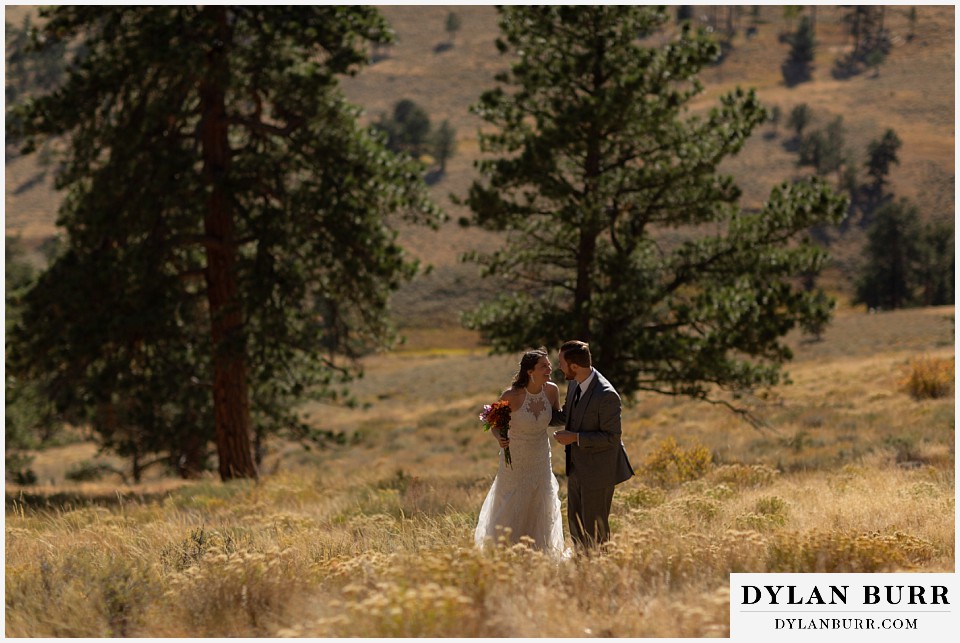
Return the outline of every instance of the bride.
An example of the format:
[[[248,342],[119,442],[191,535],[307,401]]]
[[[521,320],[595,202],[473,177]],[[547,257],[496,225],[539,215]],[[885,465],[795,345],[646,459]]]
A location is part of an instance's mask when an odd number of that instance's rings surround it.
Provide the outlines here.
[[[496,428],[490,428],[502,448],[510,447],[512,467],[505,466],[503,450],[501,449],[497,474],[481,509],[474,542],[481,548],[503,537],[510,543],[515,543],[525,536],[532,539],[534,548],[556,557],[563,556],[564,545],[558,483],[552,469],[548,428],[553,412],[560,409],[558,386],[549,380],[552,369],[546,350],[542,348],[524,353],[512,386],[500,396],[510,404],[511,416],[508,439],[503,439]]]

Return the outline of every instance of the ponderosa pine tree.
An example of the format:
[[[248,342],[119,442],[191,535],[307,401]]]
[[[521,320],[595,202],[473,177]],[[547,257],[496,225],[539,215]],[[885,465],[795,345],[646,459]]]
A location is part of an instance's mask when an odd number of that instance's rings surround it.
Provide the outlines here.
[[[11,367],[21,374],[47,375],[58,406],[91,420],[106,439],[146,453],[167,449],[182,462],[201,456],[209,440],[215,441],[221,478],[257,477],[250,436],[268,430],[307,431],[293,404],[307,393],[335,396],[337,383],[355,374],[349,358],[390,335],[384,309],[389,293],[416,270],[397,243],[391,220],[435,222],[439,215],[426,199],[417,166],[388,152],[379,139],[357,124],[358,110],[344,101],[336,76],[354,72],[367,58],[366,43],[386,43],[392,34],[375,9],[361,6],[61,6],[45,11],[44,42],[82,44],[61,88],[27,103],[19,112],[28,153],[44,138],[62,136],[65,146],[56,186],[66,191],[58,222],[64,231],[66,248],[25,298],[23,320],[13,332]]]
[[[881,139],[871,141],[868,146],[868,157],[865,163],[867,174],[873,179],[869,189],[876,200],[880,198],[888,182],[888,176],[893,164],[899,165],[898,151],[903,144],[893,129],[887,129]]]
[[[456,131],[450,124],[448,119],[445,119],[433,135],[433,151],[437,161],[440,165],[440,173],[446,172],[446,164],[450,157],[453,156],[456,150]]]
[[[862,252],[867,261],[857,285],[855,303],[864,303],[868,308],[895,309],[913,305],[918,301],[917,286],[917,268],[922,255],[921,240],[921,227],[917,208],[904,198],[897,201],[888,201],[875,212],[875,219],[868,229],[868,241]]]
[[[954,226],[951,221],[936,221],[925,224],[921,236],[920,260],[918,274],[922,293],[921,304],[927,306],[953,305],[955,301],[955,254],[954,243],[955,235]]]
[[[696,74],[718,56],[718,47],[703,33],[684,27],[673,41],[658,47],[652,37],[669,18],[662,9],[630,6],[502,7],[500,51],[513,53],[511,72],[497,78],[508,87],[485,92],[475,110],[490,126],[480,137],[486,157],[477,164],[485,179],[474,183],[467,198],[476,225],[507,233],[504,247],[497,252],[471,254],[488,275],[499,275],[511,288],[499,300],[482,306],[465,319],[501,352],[577,339],[590,342],[598,367],[626,394],[641,390],[686,395],[732,405],[716,387],[741,392],[778,382],[781,363],[792,355],[780,339],[795,326],[818,327],[828,304],[815,291],[803,292],[793,278],[818,271],[825,256],[803,238],[812,225],[840,221],[845,203],[818,180],[775,187],[762,211],[745,212],[737,204],[740,193],[732,178],[718,173],[718,165],[741,147],[766,114],[753,92],[736,89],[705,115],[690,115],[684,106],[702,90]]]
[[[799,83],[809,81],[812,75],[812,65],[814,61],[815,42],[813,24],[809,16],[803,16],[796,32],[790,35],[789,40],[791,47],[788,58],[781,67],[782,74],[788,87]]]
[[[376,129],[385,135],[387,147],[394,152],[405,153],[416,159],[426,151],[431,133],[431,124],[429,116],[423,108],[411,99],[402,99],[394,105],[392,115],[388,117],[384,114],[375,125]]]

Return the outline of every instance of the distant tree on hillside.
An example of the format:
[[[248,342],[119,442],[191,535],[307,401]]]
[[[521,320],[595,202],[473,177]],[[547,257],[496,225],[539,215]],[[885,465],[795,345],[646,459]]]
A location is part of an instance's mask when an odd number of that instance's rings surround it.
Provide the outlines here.
[[[36,28],[33,24],[30,15],[26,15],[18,28],[5,22],[5,34],[6,62],[5,71],[6,125],[7,129],[6,144],[10,150],[18,143],[16,137],[22,126],[17,120],[19,118],[14,106],[33,94],[52,91],[62,83],[64,78],[66,49],[64,44],[58,41],[44,43],[43,47],[36,40]]]
[[[391,117],[382,116],[375,127],[386,134],[388,149],[394,152],[406,154],[416,158],[426,152],[430,138],[431,122],[428,114],[423,108],[411,99],[403,99],[395,103]]]
[[[868,187],[871,200],[876,202],[881,199],[888,181],[891,166],[895,164],[899,165],[898,152],[903,143],[892,129],[887,129],[881,139],[871,141],[868,145],[866,165],[867,174],[873,181]]]
[[[917,209],[905,199],[887,203],[877,210],[874,221],[868,229],[868,240],[864,250],[866,264],[857,285],[855,303],[864,303],[868,308],[895,309],[911,305],[917,302],[914,284],[916,267],[921,255],[920,227]]]
[[[842,185],[842,170],[845,164],[844,147],[844,134],[843,117],[839,116],[830,122],[825,130],[817,130],[809,133],[803,137],[800,145],[798,165],[802,166],[806,165],[814,167],[817,175],[822,177],[836,171],[838,185]]]
[[[802,103],[793,107],[788,117],[787,126],[793,129],[798,140],[802,139],[803,133],[806,128],[812,121],[812,111],[806,103]]]
[[[854,40],[854,54],[862,56],[873,50],[878,49],[888,52],[891,43],[885,27],[885,7],[881,5],[855,5],[848,9],[847,23]]]
[[[950,221],[927,223],[921,235],[921,241],[918,274],[918,279],[921,292],[921,303],[926,306],[953,305],[955,301],[955,252],[954,248],[955,228]]]
[[[439,163],[441,172],[445,172],[447,160],[453,155],[456,149],[456,130],[450,126],[449,121],[445,119],[434,134],[433,139],[433,144],[434,156]]]
[[[814,292],[814,300],[816,304],[813,314],[801,323],[801,329],[806,333],[813,336],[815,341],[822,341],[822,335],[831,320],[836,304],[835,300],[831,299],[822,288],[813,289],[812,284],[808,289]]]
[[[450,11],[447,15],[445,21],[445,30],[448,36],[448,41],[452,44],[454,38],[462,26],[462,22],[458,13]]]
[[[843,20],[853,41],[852,51],[836,60],[833,72],[834,77],[845,78],[861,73],[865,67],[872,67],[878,73],[878,67],[892,48],[892,42],[884,24],[885,7],[869,5],[855,5],[847,7]]]
[[[873,77],[878,77],[880,65],[886,60],[886,53],[881,49],[873,49],[865,54],[863,59],[866,66],[874,70]]]
[[[850,196],[852,204],[856,205],[861,187],[857,164],[852,162],[853,154],[848,150],[845,154],[845,161],[840,180],[840,187]]]
[[[793,327],[818,324],[826,304],[813,293],[796,289],[792,278],[821,267],[824,255],[802,238],[812,225],[839,221],[845,204],[818,180],[775,187],[761,212],[745,212],[736,205],[741,193],[731,178],[717,172],[724,159],[737,152],[766,116],[753,91],[733,90],[706,116],[690,116],[685,106],[703,90],[696,74],[715,60],[719,49],[710,36],[687,25],[671,43],[658,47],[643,44],[670,19],[663,8],[606,5],[501,7],[499,50],[516,55],[510,71],[497,77],[505,86],[486,91],[474,109],[490,126],[482,130],[480,173],[466,200],[477,226],[507,232],[504,247],[490,254],[474,253],[470,258],[511,285],[497,301],[482,305],[465,319],[500,351],[555,344],[560,337],[590,341],[597,366],[625,395],[641,390],[713,400],[719,389],[742,392],[778,382],[779,365],[791,355],[779,339]]]
[[[811,80],[812,74],[812,66],[815,56],[815,42],[811,19],[807,16],[803,16],[796,32],[788,37],[791,47],[787,59],[781,67],[782,74],[787,85],[791,86]]]
[[[43,41],[29,15],[25,15],[20,28],[5,22],[6,50],[6,84],[8,91],[13,90],[16,94],[7,96],[7,102],[17,99],[17,94],[32,91],[48,91],[58,86],[63,81],[65,69],[64,61],[66,50],[65,44],[58,41],[48,43]]]
[[[804,7],[799,5],[784,5],[782,11],[783,18],[787,33],[793,32],[793,23],[803,14]]]
[[[49,382],[46,393],[60,410],[89,421],[105,442],[127,449],[133,459],[168,448],[170,460],[202,458],[210,439],[216,444],[221,479],[259,476],[251,440],[271,431],[305,440],[314,437],[296,408],[306,395],[331,400],[356,370],[350,359],[388,339],[390,332],[383,310],[392,291],[416,269],[397,244],[385,214],[396,213],[411,221],[434,223],[438,212],[427,202],[417,166],[387,151],[357,121],[359,110],[344,102],[336,77],[354,71],[369,57],[364,42],[389,40],[388,25],[374,9],[364,6],[264,5],[62,6],[42,10],[44,42],[52,46],[84,41],[85,55],[71,64],[63,87],[29,102],[19,109],[27,153],[48,135],[68,140],[57,181],[66,194],[59,215],[66,247],[23,298],[23,318],[10,335],[8,374]]]
[[[779,105],[774,105],[771,109],[768,117],[768,121],[773,124],[775,133],[778,130],[780,122],[782,118],[782,111]]]
[[[824,134],[821,130],[814,130],[806,134],[800,141],[798,152],[797,167],[810,166],[818,168],[822,151],[826,144]]]

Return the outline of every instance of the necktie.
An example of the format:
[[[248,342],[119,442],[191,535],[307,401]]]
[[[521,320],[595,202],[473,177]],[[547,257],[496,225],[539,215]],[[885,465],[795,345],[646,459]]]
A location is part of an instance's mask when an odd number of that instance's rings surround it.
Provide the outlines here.
[[[577,405],[580,399],[581,395],[581,388],[578,383],[574,396],[573,401],[574,408]]]

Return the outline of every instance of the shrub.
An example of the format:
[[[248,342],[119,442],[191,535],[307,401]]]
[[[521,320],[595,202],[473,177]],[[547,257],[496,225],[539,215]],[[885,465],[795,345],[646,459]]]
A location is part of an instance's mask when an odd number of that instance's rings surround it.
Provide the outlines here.
[[[443,586],[435,582],[417,583],[408,583],[396,581],[383,581],[375,584],[373,591],[357,585],[349,586],[344,592],[350,599],[345,601],[333,600],[329,605],[337,614],[317,620],[311,628],[333,636],[404,637],[454,637],[463,635],[465,615],[476,611],[472,600],[457,587]]]
[[[29,466],[33,460],[33,456],[28,456],[18,452],[8,452],[5,458],[5,477],[7,481],[22,485],[30,485],[35,484],[38,480],[36,473]]]
[[[762,497],[757,500],[755,504],[755,508],[758,513],[766,515],[785,514],[787,509],[787,503],[781,498],[777,496],[771,496],[767,497]]]
[[[666,495],[662,490],[645,485],[641,485],[638,489],[630,489],[619,495],[619,499],[630,509],[640,508],[647,509],[656,507],[665,503]]]
[[[735,522],[737,529],[761,532],[767,531],[774,528],[783,526],[786,520],[781,516],[773,516],[755,513],[756,512],[748,512],[737,516]]]
[[[737,527],[743,529],[753,529],[759,531],[764,531],[772,528],[781,527],[786,524],[787,502],[777,496],[766,496],[758,499],[754,506],[754,511],[738,516],[736,520]]]
[[[7,566],[5,592],[7,612],[6,635],[11,637],[74,638],[126,637],[139,635],[150,608],[159,598],[156,575],[147,562],[126,551],[114,549],[113,537],[123,530],[114,526],[100,524],[78,531],[88,534],[97,533],[96,538],[86,541],[82,538],[56,541],[55,555],[39,554]],[[30,548],[28,544],[37,534],[32,530],[13,530],[7,529],[8,541],[15,540],[20,548]],[[101,544],[111,542],[109,554],[91,543]]]
[[[711,462],[711,455],[708,449],[701,444],[695,444],[688,448],[681,447],[673,437],[669,437],[660,442],[659,446],[648,456],[642,468],[645,477],[656,484],[663,486],[674,486],[681,483],[701,478],[708,472]]]
[[[679,498],[670,504],[676,507],[684,516],[699,522],[710,522],[721,513],[721,504],[715,499],[703,496]]]
[[[86,460],[71,466],[65,474],[65,479],[79,482],[88,481],[94,481],[102,479],[104,472],[104,468],[100,465]]]
[[[925,481],[921,481],[915,483],[909,487],[898,491],[899,495],[918,499],[921,498],[937,498],[940,494],[940,490],[938,486],[930,482]]]
[[[210,536],[202,526],[191,531],[190,536],[182,541],[163,548],[160,553],[160,560],[164,567],[178,571],[182,571],[194,565],[198,565],[210,547]]]
[[[704,495],[712,499],[720,501],[729,499],[737,495],[737,491],[733,489],[725,483],[721,483],[715,486],[707,488],[703,492]]]
[[[930,357],[923,357],[911,361],[900,384],[901,390],[907,393],[916,400],[945,398],[953,389],[954,383],[954,359],[942,359]]]
[[[316,580],[292,551],[274,546],[262,551],[250,546],[232,551],[228,548],[211,545],[202,558],[202,564],[193,565],[170,575],[164,598],[175,621],[197,636],[241,636],[266,635],[273,621],[282,616],[285,609],[289,609],[293,600],[315,585]]]
[[[730,572],[756,571],[762,568],[762,559],[767,548],[767,538],[756,531],[726,531],[711,534],[695,531],[679,535],[658,529],[645,529],[626,534],[613,540],[608,551],[609,559],[620,573],[634,581],[642,581],[647,587],[669,587],[673,589],[700,583],[709,578],[726,578]]]
[[[934,547],[923,539],[898,531],[891,535],[884,535],[877,532],[857,535],[840,532],[823,533],[817,530],[804,534],[781,534],[772,542],[768,551],[768,571],[784,573],[831,573],[835,572],[862,573],[889,571],[907,569],[932,558],[935,553]]]
[[[158,592],[156,582],[147,565],[140,561],[131,561],[122,557],[108,559],[99,575],[99,583],[104,618],[108,625],[108,637],[127,637],[133,635],[136,629],[142,625],[147,609],[156,600]]]
[[[711,472],[710,477],[712,481],[743,488],[759,487],[769,485],[781,474],[777,469],[764,465],[731,464],[717,467]]]

